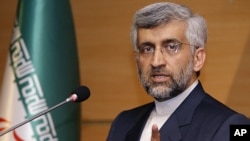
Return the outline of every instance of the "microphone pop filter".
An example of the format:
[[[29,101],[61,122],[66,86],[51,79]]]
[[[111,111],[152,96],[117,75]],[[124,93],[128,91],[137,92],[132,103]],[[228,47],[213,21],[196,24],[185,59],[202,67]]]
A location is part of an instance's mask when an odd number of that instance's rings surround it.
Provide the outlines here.
[[[90,94],[90,91],[88,87],[84,86],[81,86],[72,91],[72,95],[74,95],[74,94],[78,97],[73,101],[76,102],[81,102],[89,98]]]

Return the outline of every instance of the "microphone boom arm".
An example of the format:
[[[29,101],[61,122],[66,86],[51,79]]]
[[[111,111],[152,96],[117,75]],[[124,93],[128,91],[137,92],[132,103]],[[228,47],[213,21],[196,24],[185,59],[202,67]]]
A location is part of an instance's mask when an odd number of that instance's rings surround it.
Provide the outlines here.
[[[3,131],[4,132],[0,132],[0,137],[11,131],[12,131],[17,128],[37,118],[57,108],[67,103],[72,102],[76,102],[78,103],[83,101],[89,98],[90,94],[90,92],[88,88],[89,87],[83,86],[80,87],[76,89],[71,93],[72,95],[65,100],[58,104],[52,107],[47,109],[47,110],[42,111],[42,112],[35,115],[27,119],[20,123],[15,125],[8,129]]]
[[[12,131],[17,128],[37,118],[57,108],[57,107],[61,107],[60,106],[72,101],[72,100],[71,96],[70,98],[68,98],[64,101],[48,109],[43,111],[43,112],[36,114],[36,115],[31,117],[16,125],[11,127],[11,128],[8,129],[2,132],[0,132],[0,137],[11,131]]]

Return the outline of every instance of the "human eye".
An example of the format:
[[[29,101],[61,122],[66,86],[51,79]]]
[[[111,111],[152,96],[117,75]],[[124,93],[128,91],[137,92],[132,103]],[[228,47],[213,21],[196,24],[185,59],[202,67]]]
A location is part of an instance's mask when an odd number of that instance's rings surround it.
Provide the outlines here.
[[[154,47],[147,45],[143,45],[145,46],[141,46],[139,49],[140,53],[145,54],[150,54],[154,52]]]
[[[175,52],[178,48],[179,44],[177,43],[176,43],[170,42],[172,43],[168,43],[165,47],[168,51],[172,51]]]
[[[170,54],[178,53],[177,52],[180,46],[180,43],[173,40],[169,40],[171,41],[165,42],[164,47],[165,51]]]

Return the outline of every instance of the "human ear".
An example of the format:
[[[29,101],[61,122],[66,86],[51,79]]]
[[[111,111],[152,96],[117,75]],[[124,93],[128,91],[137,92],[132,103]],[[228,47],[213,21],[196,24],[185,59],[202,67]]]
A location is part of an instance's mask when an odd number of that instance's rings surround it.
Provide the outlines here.
[[[206,57],[206,53],[204,48],[197,48],[194,53],[194,67],[193,68],[195,72],[196,72],[200,71],[203,66],[205,62]]]

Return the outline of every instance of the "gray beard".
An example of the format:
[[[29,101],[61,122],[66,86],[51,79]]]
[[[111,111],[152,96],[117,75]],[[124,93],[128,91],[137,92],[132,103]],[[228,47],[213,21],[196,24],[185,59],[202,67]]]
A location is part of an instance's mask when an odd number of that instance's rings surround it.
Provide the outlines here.
[[[156,83],[149,80],[144,77],[143,76],[141,70],[139,70],[139,74],[141,82],[143,86],[147,93],[156,99],[156,100],[161,101],[167,100],[177,96],[178,95],[184,91],[188,86],[188,85],[193,73],[193,63],[191,59],[183,69],[182,67],[175,77],[172,72],[167,71],[167,74],[169,74],[170,79],[168,82],[164,82]],[[152,68],[151,72],[158,71],[164,71],[164,69],[160,67],[156,68]]]

